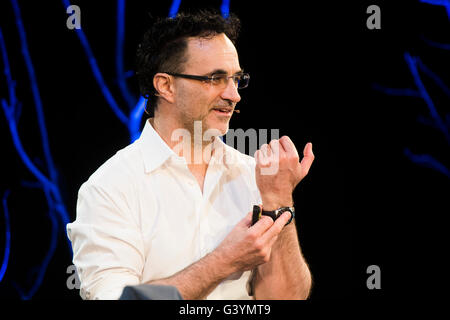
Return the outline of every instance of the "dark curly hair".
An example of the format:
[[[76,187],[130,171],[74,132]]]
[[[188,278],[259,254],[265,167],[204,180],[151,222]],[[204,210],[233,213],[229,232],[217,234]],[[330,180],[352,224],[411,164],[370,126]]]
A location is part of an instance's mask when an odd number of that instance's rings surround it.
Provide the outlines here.
[[[166,72],[181,73],[183,66],[186,61],[187,38],[192,37],[209,38],[222,33],[226,34],[229,39],[235,44],[239,33],[240,25],[240,19],[231,13],[226,19],[216,12],[208,10],[201,10],[194,13],[180,13],[174,18],[159,18],[148,31],[144,34],[142,42],[138,46],[136,58],[136,71],[141,95],[147,99],[156,98],[154,103],[150,103],[150,108],[146,108],[147,113],[153,114],[154,109],[157,105],[156,91],[153,85],[153,79],[155,74],[159,72]]]

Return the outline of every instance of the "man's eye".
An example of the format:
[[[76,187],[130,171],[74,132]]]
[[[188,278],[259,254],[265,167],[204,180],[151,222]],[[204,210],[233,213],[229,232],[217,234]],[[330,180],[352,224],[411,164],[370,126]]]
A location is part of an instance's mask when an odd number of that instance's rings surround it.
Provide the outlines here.
[[[219,84],[223,82],[223,79],[227,76],[225,75],[213,75],[211,78],[212,83],[217,84]]]

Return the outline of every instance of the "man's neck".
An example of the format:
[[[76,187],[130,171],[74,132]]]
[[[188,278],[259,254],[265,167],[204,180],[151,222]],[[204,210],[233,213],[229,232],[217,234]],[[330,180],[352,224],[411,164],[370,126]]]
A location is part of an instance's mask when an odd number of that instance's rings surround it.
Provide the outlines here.
[[[192,129],[189,130],[160,117],[155,117],[148,120],[157,133],[158,133],[165,143],[180,157],[184,157],[190,169],[195,168],[198,170],[206,172],[208,165],[213,153],[213,139],[210,141],[204,141],[201,132],[199,133],[192,132]]]

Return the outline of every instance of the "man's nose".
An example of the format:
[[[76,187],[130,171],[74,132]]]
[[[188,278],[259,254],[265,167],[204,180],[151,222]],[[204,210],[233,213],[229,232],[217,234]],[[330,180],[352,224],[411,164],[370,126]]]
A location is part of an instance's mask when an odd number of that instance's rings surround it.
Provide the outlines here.
[[[221,96],[221,98],[225,100],[229,100],[235,103],[238,103],[241,99],[241,98],[238,92],[237,83],[234,82],[232,78],[229,78],[226,86],[223,90]]]

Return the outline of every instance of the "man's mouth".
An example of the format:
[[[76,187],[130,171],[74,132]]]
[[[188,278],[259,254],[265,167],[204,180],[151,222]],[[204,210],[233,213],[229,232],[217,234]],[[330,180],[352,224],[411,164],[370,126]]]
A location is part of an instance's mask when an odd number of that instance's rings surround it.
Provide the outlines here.
[[[224,107],[217,107],[212,109],[219,114],[226,115],[231,115],[233,112],[234,108]]]

